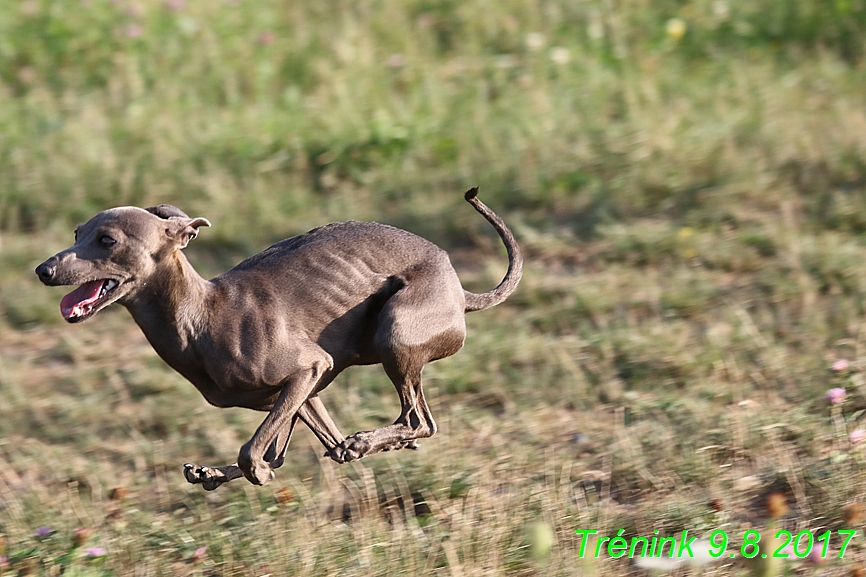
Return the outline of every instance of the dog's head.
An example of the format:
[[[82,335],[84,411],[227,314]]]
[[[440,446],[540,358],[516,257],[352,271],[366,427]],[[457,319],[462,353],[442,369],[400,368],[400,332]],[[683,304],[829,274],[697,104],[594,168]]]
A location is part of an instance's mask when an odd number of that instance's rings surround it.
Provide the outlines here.
[[[144,209],[136,207],[120,207],[103,211],[76,228],[74,245],[54,255],[36,268],[36,273],[43,283],[50,286],[81,285],[62,299],[60,306],[63,317],[69,322],[81,322],[112,303],[129,297],[146,285],[159,266],[196,236],[200,226],[211,226],[205,218],[190,218],[181,210],[168,204]]]

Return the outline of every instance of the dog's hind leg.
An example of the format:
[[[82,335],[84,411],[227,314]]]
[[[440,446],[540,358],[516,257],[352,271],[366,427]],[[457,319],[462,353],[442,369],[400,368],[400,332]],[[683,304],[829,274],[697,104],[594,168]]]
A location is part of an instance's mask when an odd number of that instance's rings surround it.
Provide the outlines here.
[[[370,431],[362,431],[349,436],[329,454],[337,462],[353,461],[376,452],[404,448],[417,448],[416,439],[433,436],[437,429],[422,389],[421,371],[426,363],[452,355],[462,347],[465,335],[464,304],[461,287],[450,262],[444,263],[428,263],[407,275],[406,285],[394,294],[384,306],[378,318],[379,324],[374,341],[384,369],[396,388],[401,402],[402,412],[394,424]]]
[[[420,369],[405,373],[395,373],[389,369],[388,373],[399,393],[402,409],[400,417],[391,425],[370,431],[361,431],[349,436],[330,453],[331,458],[339,462],[350,462],[378,452],[407,448],[418,449],[416,439],[430,437],[438,430],[423,394]]]

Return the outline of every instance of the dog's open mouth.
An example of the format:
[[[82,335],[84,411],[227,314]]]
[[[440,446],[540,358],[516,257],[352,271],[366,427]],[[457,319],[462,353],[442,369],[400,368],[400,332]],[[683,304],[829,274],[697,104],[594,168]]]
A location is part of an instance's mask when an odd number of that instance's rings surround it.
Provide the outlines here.
[[[83,284],[78,288],[65,296],[60,303],[61,314],[68,321],[72,322],[82,320],[94,312],[98,305],[106,301],[119,284],[118,281],[110,279],[102,279]]]

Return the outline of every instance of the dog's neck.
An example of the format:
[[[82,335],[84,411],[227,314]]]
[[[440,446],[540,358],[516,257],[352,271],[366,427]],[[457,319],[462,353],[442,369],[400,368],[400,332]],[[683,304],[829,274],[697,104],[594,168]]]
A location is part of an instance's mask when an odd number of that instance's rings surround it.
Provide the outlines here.
[[[166,355],[186,357],[191,352],[190,347],[196,335],[201,334],[208,322],[215,287],[197,273],[180,250],[176,250],[160,264],[159,269],[138,289],[133,297],[123,302],[154,348],[164,359],[174,364]]]

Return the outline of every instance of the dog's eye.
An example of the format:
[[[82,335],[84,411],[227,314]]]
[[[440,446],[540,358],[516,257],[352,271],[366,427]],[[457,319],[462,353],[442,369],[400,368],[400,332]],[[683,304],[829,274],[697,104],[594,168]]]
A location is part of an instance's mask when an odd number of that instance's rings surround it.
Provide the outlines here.
[[[109,247],[115,244],[116,240],[109,236],[105,235],[104,235],[100,238],[99,242],[102,246]]]

